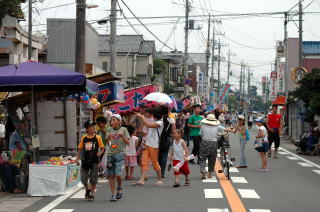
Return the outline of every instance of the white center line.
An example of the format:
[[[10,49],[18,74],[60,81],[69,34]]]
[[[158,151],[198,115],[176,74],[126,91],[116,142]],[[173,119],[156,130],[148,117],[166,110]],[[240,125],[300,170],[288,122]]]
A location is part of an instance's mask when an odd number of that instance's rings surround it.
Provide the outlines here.
[[[291,156],[287,156],[288,159],[293,160],[300,160],[298,158]]]
[[[308,160],[293,153],[281,147],[279,149],[288,153],[291,154],[291,155],[296,157],[303,161],[304,161],[314,166],[314,167],[318,167],[316,168],[320,169],[320,165],[318,165]]]
[[[208,212],[229,212],[229,209],[225,208],[210,208],[209,207]]]
[[[314,173],[320,174],[320,170],[313,170],[313,172],[316,172]]]
[[[204,189],[205,197],[206,198],[223,198],[223,196],[221,190],[222,189]]]
[[[243,177],[231,177],[232,182],[235,183],[248,183],[246,179]]]
[[[312,167],[314,166],[310,164],[305,162],[298,162],[298,164],[304,167]]]
[[[250,212],[271,212],[271,210],[267,209],[250,209]]]
[[[259,195],[254,191],[256,190],[250,189],[238,189],[239,192],[243,199],[244,198],[249,198],[260,199]]]

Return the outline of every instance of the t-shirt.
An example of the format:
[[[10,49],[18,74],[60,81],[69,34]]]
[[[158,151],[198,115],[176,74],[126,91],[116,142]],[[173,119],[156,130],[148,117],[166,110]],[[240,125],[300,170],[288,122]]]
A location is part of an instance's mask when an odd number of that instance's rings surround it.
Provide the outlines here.
[[[126,144],[120,136],[119,134],[123,134],[126,138],[130,139],[130,136],[127,129],[124,127],[120,127],[119,129],[115,129],[111,127],[112,128],[109,128],[107,132],[107,136],[110,141],[110,147],[107,155],[110,156],[120,153],[124,153],[126,150]]]
[[[104,144],[105,147],[106,145],[107,135],[106,137],[107,133],[106,133],[109,127],[105,126],[105,132],[104,132],[99,128],[98,127],[97,135],[101,136],[103,144]]]
[[[98,141],[99,148],[104,148],[104,144],[103,144],[101,136],[97,135],[92,136],[93,137],[91,137],[87,135],[83,135],[80,142],[78,146],[79,149],[90,148],[89,146],[92,146],[92,143],[88,142],[87,142],[85,147],[84,145],[84,138],[86,138],[86,137],[90,139],[94,138],[94,136],[96,136],[96,137]]]
[[[20,134],[16,131],[10,136],[9,149],[12,150],[18,149],[16,145],[18,142],[21,146],[22,150],[26,150],[27,149],[27,145],[23,137],[19,135]]]
[[[253,122],[254,117],[251,115],[249,117],[249,122]]]
[[[268,126],[271,128],[275,128],[279,129],[280,128],[282,115],[280,114],[268,114]]]
[[[202,116],[193,114],[189,119],[189,124],[194,125],[201,125],[201,121],[203,118]],[[190,128],[190,136],[200,136],[200,128]]]
[[[200,130],[200,135],[201,135],[203,140],[212,141],[218,141],[218,139],[224,131],[224,127],[223,127],[220,125],[213,126],[215,125],[202,124],[202,126]]]
[[[136,150],[136,142],[138,141],[138,137],[134,136],[131,136],[129,142],[130,140],[130,144],[128,145],[126,145],[126,156],[135,156],[137,155]]]
[[[258,128],[261,132],[262,130],[262,132],[265,137],[263,139],[264,142],[268,142],[268,136],[267,129],[263,126],[262,126]]]
[[[162,131],[164,127],[163,121],[161,120],[155,122],[161,127],[157,128],[148,128],[148,132],[146,138],[146,142],[145,144],[153,148],[159,148],[159,142]]]

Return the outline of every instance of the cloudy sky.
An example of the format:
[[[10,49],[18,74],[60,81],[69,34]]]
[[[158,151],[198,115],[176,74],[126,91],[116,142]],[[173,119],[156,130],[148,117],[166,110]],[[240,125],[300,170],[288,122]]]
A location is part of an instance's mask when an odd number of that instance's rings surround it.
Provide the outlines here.
[[[250,67],[254,74],[253,81],[257,86],[260,81],[262,76],[269,75],[272,61],[274,60],[275,52],[274,48],[277,40],[282,40],[284,32],[283,28],[284,14],[276,15],[250,15],[244,16],[238,14],[251,13],[265,13],[284,12],[290,9],[293,14],[298,10],[297,4],[299,0],[189,0],[191,5],[190,18],[195,20],[195,26],[200,29],[190,31],[189,42],[189,51],[201,53],[206,51],[208,14],[214,15],[216,20],[221,22],[215,24],[216,34],[216,40],[220,39],[222,46],[222,56],[227,57],[229,49],[232,53],[232,72],[231,83],[237,87],[239,83],[240,67],[239,65],[242,60]],[[151,31],[163,42],[172,48],[180,51],[184,51],[184,28],[185,0],[123,0],[136,16],[141,17],[147,17],[170,16],[166,18],[140,19],[147,27]],[[75,0],[44,0],[44,3],[34,3],[35,10],[33,19],[34,23],[34,31],[46,33],[46,18],[75,18],[76,7]],[[303,40],[320,40],[320,29],[319,25],[320,17],[320,0],[303,0],[304,12],[304,29]],[[157,50],[169,51],[171,50],[158,41],[135,19],[128,19],[132,25],[131,27],[123,17],[134,17],[125,6],[121,0],[118,0],[123,13],[118,12],[118,17],[123,19],[118,20],[118,34],[131,34],[142,33],[145,39],[156,40]],[[110,33],[110,25],[97,25],[97,20],[108,18],[110,11],[111,0],[87,0],[87,4],[98,4],[98,8],[87,10],[87,20],[96,28],[99,33]],[[288,26],[289,37],[298,37],[298,30],[295,22],[299,16],[293,16]],[[222,62],[222,78],[226,78],[226,72],[227,64]],[[27,15],[27,4],[23,4],[24,11]],[[22,25],[28,24],[25,21]]]

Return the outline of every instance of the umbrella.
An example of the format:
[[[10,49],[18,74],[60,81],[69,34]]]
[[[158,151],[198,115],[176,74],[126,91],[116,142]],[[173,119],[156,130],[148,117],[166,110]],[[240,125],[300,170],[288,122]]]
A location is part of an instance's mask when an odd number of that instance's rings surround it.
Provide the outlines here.
[[[168,103],[168,104],[172,103],[172,99],[166,94],[157,92],[155,92],[148,94],[144,99],[148,101],[154,101],[160,103]]]

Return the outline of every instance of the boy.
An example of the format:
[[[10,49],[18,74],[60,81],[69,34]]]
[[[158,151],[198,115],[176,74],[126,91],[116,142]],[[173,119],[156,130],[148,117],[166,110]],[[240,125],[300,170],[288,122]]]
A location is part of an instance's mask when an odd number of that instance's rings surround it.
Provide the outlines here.
[[[121,127],[121,117],[118,113],[111,116],[111,128],[108,129],[107,134],[107,142],[110,147],[107,156],[107,172],[111,190],[112,194],[110,201],[114,202],[122,198],[122,178],[121,180],[123,163],[125,155],[126,145],[130,144],[129,140],[130,138],[128,131],[125,127]],[[117,181],[117,193],[115,190],[115,178]]]
[[[101,116],[96,119],[97,125],[97,135],[101,136],[102,140],[103,143],[105,147],[107,147],[106,143],[107,139],[107,131],[109,127],[108,125],[107,127],[107,120],[105,117]],[[104,153],[100,158],[101,164],[100,162],[99,172],[98,176],[104,178],[106,177],[106,163],[105,165],[106,157],[106,153]],[[106,149],[105,152],[109,150],[107,149]]]
[[[94,196],[96,185],[98,182],[98,176],[99,158],[104,152],[104,146],[102,140],[100,136],[96,134],[95,122],[88,120],[84,124],[87,134],[83,136],[79,144],[78,149],[76,162],[78,166],[81,153],[82,154],[81,165],[81,181],[85,187],[86,190],[85,197],[86,200],[94,200]],[[90,178],[90,186],[89,188],[88,181]]]
[[[192,139],[194,144],[193,148],[192,153],[194,156],[198,156],[198,165],[199,163],[199,152],[201,141],[200,130],[201,126],[201,122],[203,118],[200,114],[202,110],[202,106],[198,104],[197,104],[193,106],[194,110],[194,113],[189,119],[188,125],[190,129],[190,135]],[[194,163],[194,160],[190,160],[190,163]]]

